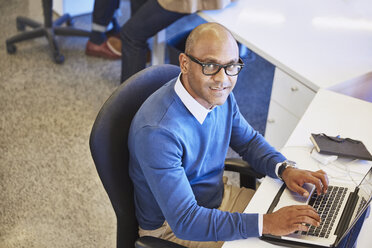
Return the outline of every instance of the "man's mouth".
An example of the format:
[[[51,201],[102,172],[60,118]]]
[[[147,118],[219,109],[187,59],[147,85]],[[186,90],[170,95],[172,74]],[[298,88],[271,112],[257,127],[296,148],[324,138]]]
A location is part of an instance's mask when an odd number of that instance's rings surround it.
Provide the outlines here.
[[[211,90],[218,91],[222,91],[227,89],[228,88],[230,87],[210,87]]]

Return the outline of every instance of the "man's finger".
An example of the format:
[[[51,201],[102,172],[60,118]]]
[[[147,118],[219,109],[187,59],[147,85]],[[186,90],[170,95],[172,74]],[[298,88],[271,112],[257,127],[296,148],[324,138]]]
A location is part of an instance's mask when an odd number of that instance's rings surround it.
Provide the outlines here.
[[[296,219],[296,223],[303,223],[315,226],[319,226],[320,224],[321,223],[317,220],[309,216],[298,216]]]
[[[305,197],[308,197],[309,196],[309,192],[307,190],[300,186],[295,183],[294,184],[290,186],[292,186],[292,191],[293,191]]]
[[[320,217],[316,210],[311,206],[309,205],[295,205],[296,208],[298,212],[298,215],[305,215],[310,216],[315,219],[318,220],[320,220]]]
[[[326,172],[322,171],[324,170],[320,170],[315,173],[317,173],[317,177],[321,180],[323,187],[323,193],[326,193],[328,188],[328,178]]]
[[[316,189],[317,189],[317,193],[320,194],[324,192],[323,185],[323,184],[320,178],[313,176],[315,175],[310,175],[312,176],[309,176],[306,180],[307,183],[311,183],[311,184],[315,185]]]
[[[301,215],[302,214],[309,217],[313,219],[317,222],[320,222],[321,220],[320,216],[319,215],[315,210],[316,209],[306,209],[308,210],[301,211]]]
[[[299,231],[303,231],[307,232],[309,228],[309,227],[305,225],[296,223],[297,224],[293,224],[293,228],[292,232]]]

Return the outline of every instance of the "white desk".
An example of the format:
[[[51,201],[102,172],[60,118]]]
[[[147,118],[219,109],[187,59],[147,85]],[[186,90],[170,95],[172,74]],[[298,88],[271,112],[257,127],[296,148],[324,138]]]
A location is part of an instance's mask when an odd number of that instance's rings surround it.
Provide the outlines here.
[[[54,0],[53,7],[53,11],[54,11],[59,15],[61,16],[65,14],[69,14],[72,16],[76,16],[85,14],[92,13],[94,4],[94,0],[77,1],[71,0]]]
[[[311,158],[309,153],[312,146],[310,139],[310,133],[316,133],[323,132],[332,135],[339,135],[356,139],[362,140],[369,151],[372,151],[372,133],[371,129],[372,117],[372,103],[353,98],[326,90],[320,89],[314,98],[283,149],[282,152],[288,159],[296,160],[301,168],[308,168],[314,170],[321,168],[328,172],[330,181],[344,178],[345,174],[338,170],[321,166],[316,161]],[[249,213],[266,213],[266,212],[282,183],[278,180],[266,177],[244,212]],[[257,238],[250,238],[250,239],[225,242],[223,248],[265,247],[274,247],[274,246]],[[370,247],[372,228],[372,216],[366,220],[359,236],[357,247]],[[365,172],[372,166],[372,162],[362,161],[352,161],[344,159],[338,159],[335,163],[347,164],[351,171]]]
[[[273,0],[240,0],[221,10],[211,11],[204,11],[199,14],[208,21],[218,22],[230,29],[238,41],[245,45],[250,49],[276,66],[276,70],[265,137],[277,148],[281,148],[293,130],[317,91],[321,88],[332,88],[337,91],[337,85],[367,74],[372,71],[372,0],[366,0]],[[369,74],[369,82],[357,85],[364,91],[372,91],[372,78]],[[353,92],[348,84],[349,90],[342,93]],[[368,96],[372,97],[372,93]]]

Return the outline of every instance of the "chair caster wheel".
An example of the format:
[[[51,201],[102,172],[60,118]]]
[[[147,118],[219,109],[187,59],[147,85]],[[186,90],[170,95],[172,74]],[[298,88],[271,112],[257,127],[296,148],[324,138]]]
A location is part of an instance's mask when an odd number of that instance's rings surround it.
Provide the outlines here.
[[[66,21],[66,25],[70,27],[70,26],[74,26],[75,22],[75,20],[71,18]]]
[[[72,15],[66,14],[65,13],[66,19],[65,21],[67,26],[73,26],[75,22],[75,20],[70,16]]]
[[[14,54],[16,51],[16,46],[13,44],[6,44],[7,52],[10,54]]]
[[[64,56],[60,54],[56,54],[55,56],[54,54],[54,59],[55,63],[60,64],[62,64],[64,61]]]

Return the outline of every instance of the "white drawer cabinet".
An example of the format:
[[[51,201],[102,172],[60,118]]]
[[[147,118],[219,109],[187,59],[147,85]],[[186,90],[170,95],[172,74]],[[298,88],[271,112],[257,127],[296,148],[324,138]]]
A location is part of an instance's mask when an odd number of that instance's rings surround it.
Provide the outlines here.
[[[266,126],[265,137],[269,142],[273,146],[277,149],[282,148],[299,121],[299,118],[290,113],[273,100],[271,100],[270,105],[267,124]]]
[[[299,118],[303,115],[308,106],[315,95],[315,92],[311,90],[307,87],[281,70],[276,67],[274,76],[273,85],[271,99],[278,103],[290,112]]]
[[[272,90],[270,106],[269,107],[268,117],[265,134],[265,138],[277,149],[281,149],[284,145],[313,98],[316,93],[278,68],[276,67]]]

